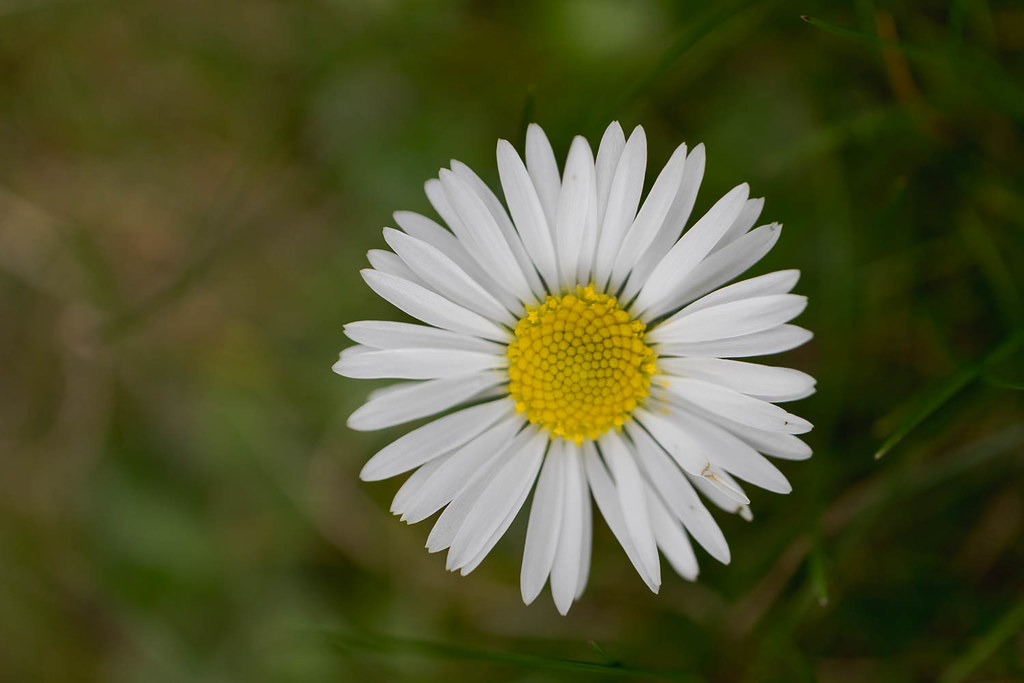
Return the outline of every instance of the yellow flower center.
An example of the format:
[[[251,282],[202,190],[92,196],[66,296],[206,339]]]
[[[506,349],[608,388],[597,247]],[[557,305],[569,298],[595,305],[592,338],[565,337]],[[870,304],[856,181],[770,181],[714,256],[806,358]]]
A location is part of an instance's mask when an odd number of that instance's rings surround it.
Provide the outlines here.
[[[515,328],[515,340],[508,347],[510,392],[518,412],[524,412],[531,423],[540,424],[550,431],[551,437],[559,436],[580,443],[585,439],[595,439],[613,427],[621,427],[641,400],[649,394],[651,376],[655,369],[655,354],[643,341],[646,326],[619,307],[615,298],[595,291],[593,286],[577,287],[575,293],[549,297],[537,307],[529,306]]]

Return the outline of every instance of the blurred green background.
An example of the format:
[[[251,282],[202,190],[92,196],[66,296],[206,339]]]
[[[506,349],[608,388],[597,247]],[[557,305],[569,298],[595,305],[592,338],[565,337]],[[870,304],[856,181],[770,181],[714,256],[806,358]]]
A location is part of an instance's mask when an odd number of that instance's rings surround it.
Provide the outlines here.
[[[653,670],[691,680],[794,681],[1024,680],[1024,363],[1022,359],[1024,236],[1024,9],[1019,2],[671,2],[667,0],[543,2],[2,0],[0,8],[0,675],[3,681],[601,680]],[[596,142],[611,119],[647,128],[654,170],[680,141],[707,143],[708,167],[698,211],[742,180],[767,199],[763,220],[784,222],[782,241],[754,272],[800,267],[811,306],[799,322],[817,333],[812,344],[772,361],[814,373],[820,393],[793,408],[814,422],[812,461],[782,464],[795,486],[788,497],[753,490],[754,522],[717,514],[734,552],[728,568],[702,554],[698,584],[667,576],[660,595],[650,595],[603,524],[598,524],[590,588],[564,619],[545,596],[525,608],[518,587],[525,514],[477,572],[460,579],[422,549],[430,525],[405,526],[387,512],[400,480],[363,485],[356,476],[365,459],[403,430],[364,434],[347,431],[343,421],[374,385],[332,375],[345,321],[394,316],[357,275],[396,208],[430,212],[421,184],[455,157],[495,184],[494,143],[501,136],[520,145],[525,120],[543,124],[561,160],[576,132]],[[850,30],[800,21],[802,13]]]

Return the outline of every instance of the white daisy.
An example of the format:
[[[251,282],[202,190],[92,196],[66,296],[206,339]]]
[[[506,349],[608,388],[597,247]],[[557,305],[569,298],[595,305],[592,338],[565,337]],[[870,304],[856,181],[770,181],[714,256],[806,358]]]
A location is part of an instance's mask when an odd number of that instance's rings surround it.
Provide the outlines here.
[[[333,370],[346,377],[410,379],[376,391],[348,420],[354,430],[375,430],[445,413],[381,449],[361,470],[363,480],[380,480],[413,471],[393,500],[392,511],[411,524],[442,511],[426,541],[430,553],[448,548],[447,568],[466,574],[476,568],[512,523],[533,489],[521,575],[522,599],[530,604],[549,580],[555,605],[563,615],[583,591],[590,570],[592,499],[643,580],[656,593],[661,583],[659,551],[683,578],[694,580],[699,572],[691,538],[722,563],[730,562],[729,546],[698,493],[720,508],[750,518],[749,501],[735,478],[780,494],[791,491],[786,478],[764,455],[793,460],[809,458],[811,451],[796,435],[811,430],[811,424],[773,404],[811,395],[815,381],[803,372],[728,359],[779,353],[805,343],[812,334],[787,323],[805,309],[806,298],[791,293],[800,272],[780,271],[725,286],[764,256],[780,236],[777,222],[754,228],[764,200],[748,198],[748,185],[736,186],[684,233],[706,165],[703,145],[677,148],[640,206],[647,154],[644,130],[638,126],[627,139],[615,122],[604,135],[595,159],[585,138],[574,138],[561,176],[549,142],[539,126],[529,126],[524,163],[508,141],[498,141],[497,162],[506,206],[471,169],[456,161],[425,186],[429,200],[450,230],[418,213],[396,212],[397,229],[385,228],[384,238],[393,251],[371,250],[364,279],[377,294],[422,323],[367,321],[348,324],[344,331],[357,345],[344,350]]]

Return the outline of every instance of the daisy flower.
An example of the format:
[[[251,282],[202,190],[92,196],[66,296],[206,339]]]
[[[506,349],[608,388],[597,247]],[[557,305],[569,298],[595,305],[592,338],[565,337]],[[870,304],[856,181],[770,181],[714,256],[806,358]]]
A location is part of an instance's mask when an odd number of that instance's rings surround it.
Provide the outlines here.
[[[807,299],[791,293],[800,272],[781,271],[728,284],[770,251],[781,233],[777,222],[754,227],[764,205],[741,183],[684,232],[705,168],[704,145],[677,147],[641,204],[648,149],[640,126],[627,139],[617,122],[606,130],[595,158],[585,138],[574,138],[561,174],[546,134],[536,125],[529,126],[524,161],[506,140],[497,142],[497,162],[505,203],[468,167],[456,161],[426,184],[426,196],[447,227],[417,213],[395,212],[398,229],[383,229],[390,250],[371,250],[363,278],[376,293],[419,322],[361,321],[345,325],[345,334],[357,344],[342,351],[333,371],[348,377],[404,380],[373,392],[347,423],[355,430],[376,430],[442,414],[395,440],[372,457],[360,472],[362,480],[380,480],[411,472],[393,500],[392,511],[411,524],[440,512],[426,543],[430,553],[447,549],[447,569],[467,574],[478,566],[510,526],[532,493],[521,574],[522,598],[529,605],[548,582],[556,608],[564,615],[583,591],[589,574],[593,518],[591,499],[644,582],[656,593],[662,580],[659,553],[680,576],[694,581],[699,570],[691,539],[724,564],[730,561],[730,548],[704,501],[750,520],[749,501],[737,479],[780,494],[792,490],[785,477],[767,457],[800,460],[812,453],[796,435],[811,430],[811,424],[774,404],[811,395],[815,380],[803,372],[732,359],[775,354],[804,344],[812,334],[788,322],[803,311]]]

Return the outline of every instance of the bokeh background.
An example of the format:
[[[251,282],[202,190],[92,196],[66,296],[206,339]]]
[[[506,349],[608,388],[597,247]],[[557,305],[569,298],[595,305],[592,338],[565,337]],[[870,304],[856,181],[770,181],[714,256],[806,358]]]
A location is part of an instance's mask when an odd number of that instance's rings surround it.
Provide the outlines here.
[[[1024,264],[1024,7],[1013,1],[695,2],[594,0],[499,2],[201,0],[2,0],[0,21],[0,680],[13,681],[606,680],[618,674],[726,681],[1024,681],[1024,380],[1021,275]],[[742,180],[767,201],[764,219],[785,223],[781,242],[754,272],[797,266],[812,304],[799,322],[817,333],[812,344],[774,360],[815,374],[820,391],[794,408],[814,422],[812,461],[782,465],[796,488],[788,497],[753,491],[754,522],[718,515],[734,552],[727,568],[702,553],[699,583],[667,576],[660,595],[650,595],[605,527],[598,524],[590,588],[564,619],[544,595],[530,608],[521,604],[518,583],[525,514],[476,573],[458,578],[422,549],[430,525],[405,526],[387,512],[400,480],[363,485],[356,476],[366,458],[402,431],[355,434],[343,422],[374,385],[332,375],[345,321],[396,315],[357,275],[396,208],[430,212],[421,184],[455,157],[495,184],[494,142],[501,136],[520,146],[526,121],[544,125],[561,159],[576,132],[596,141],[610,119],[647,129],[652,170],[682,141],[707,144],[708,168],[698,211]]]

